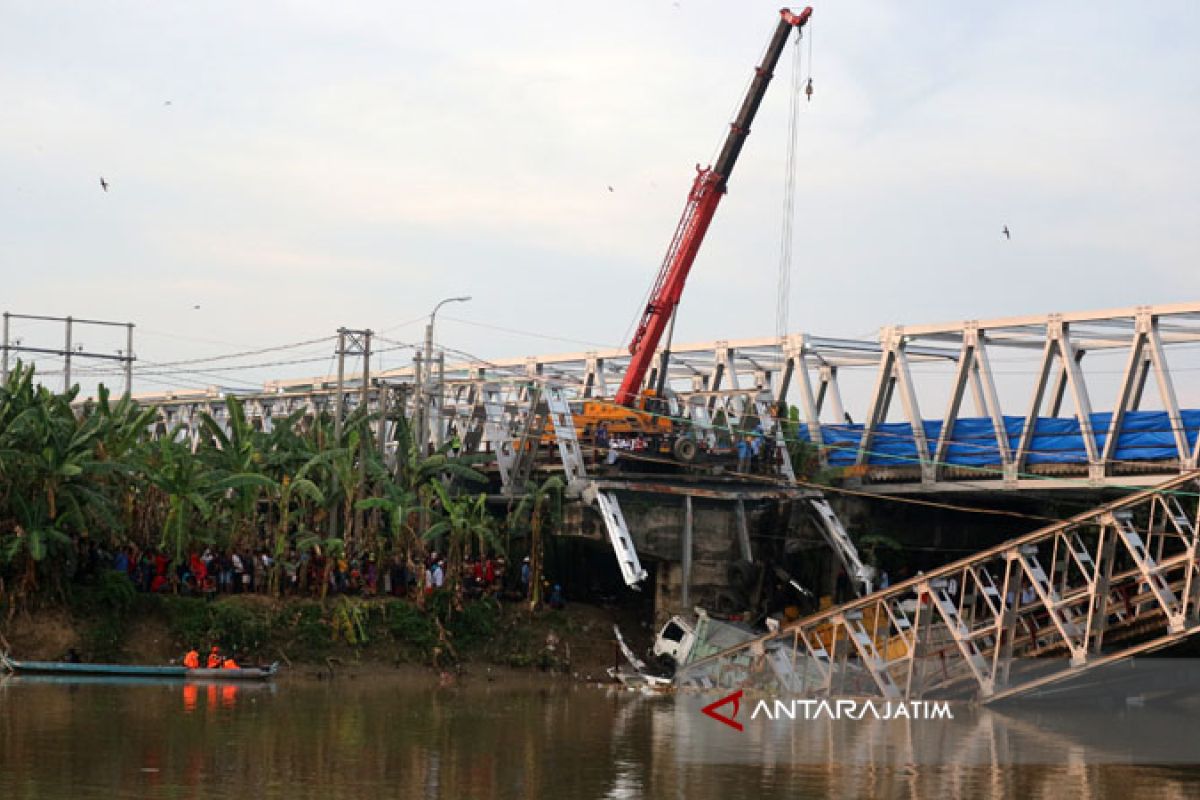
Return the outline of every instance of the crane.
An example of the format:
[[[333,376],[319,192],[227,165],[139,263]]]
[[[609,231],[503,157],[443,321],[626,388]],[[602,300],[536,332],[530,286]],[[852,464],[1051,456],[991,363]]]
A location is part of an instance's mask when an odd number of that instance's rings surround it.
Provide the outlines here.
[[[737,115],[731,125],[717,160],[707,168],[698,167],[686,205],[650,294],[648,303],[629,345],[632,358],[614,400],[620,406],[632,407],[636,405],[646,376],[656,351],[679,303],[686,280],[736,163],[791,31],[801,30],[811,16],[813,8],[807,7],[797,14],[786,8],[780,11],[780,19]]]
[[[684,284],[722,196],[791,31],[802,29],[812,14],[811,6],[798,13],[783,8],[770,42],[714,164],[703,169],[699,165],[685,207],[629,347],[632,357],[614,399],[585,398],[571,402],[572,419],[581,442],[595,442],[596,431],[602,427],[616,439],[632,438],[643,441],[652,453],[669,455],[681,462],[692,462],[698,455],[697,443],[675,420],[657,412],[662,397],[669,354],[665,349],[657,390],[641,391],[655,353],[679,303]],[[542,434],[541,443],[550,443],[555,435],[551,427]]]

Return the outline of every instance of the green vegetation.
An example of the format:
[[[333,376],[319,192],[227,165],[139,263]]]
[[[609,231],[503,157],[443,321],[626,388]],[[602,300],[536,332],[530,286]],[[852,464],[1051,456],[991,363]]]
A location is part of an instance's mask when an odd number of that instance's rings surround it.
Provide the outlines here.
[[[102,386],[96,400],[74,406],[78,389],[59,395],[36,383],[34,369],[18,364],[0,390],[0,611],[48,602],[121,612],[133,601],[133,592],[103,576],[117,551],[160,552],[176,566],[203,548],[264,551],[274,556],[270,574],[258,580],[277,596],[305,552],[333,558],[374,556],[380,566],[399,556],[420,584],[424,578],[423,560],[431,548],[446,553],[447,621],[463,609],[459,598],[466,558],[503,552],[501,527],[485,508],[482,475],[446,448],[431,454],[420,451],[402,419],[395,427],[394,456],[385,461],[365,408],[348,415],[339,437],[330,415],[304,416],[304,411],[273,420],[267,432],[253,426],[235,396],[226,398],[223,421],[204,414],[198,434],[164,429],[155,408],[143,408],[126,396],[114,401]],[[222,604],[204,607],[184,597],[168,607],[180,633],[218,635],[227,643],[251,645],[262,638],[262,628],[279,622],[220,617]],[[553,524],[558,486],[543,486],[519,523],[540,541],[544,528]],[[349,642],[365,641],[373,635],[366,619],[344,605],[334,605],[334,628]],[[303,609],[289,627],[311,644],[316,644]],[[170,569],[165,593],[188,593]],[[97,549],[109,556],[97,571],[94,562]]]
[[[104,585],[78,590],[70,605],[70,629],[74,631],[79,652],[86,661],[106,662],[170,660],[195,647],[203,652],[214,644],[250,664],[283,660],[295,666],[307,664],[324,668],[330,656],[345,663],[407,664],[443,668],[466,662],[558,670],[566,667],[565,657],[546,649],[546,633],[584,635],[561,613],[530,616],[522,605],[483,600],[457,606],[448,589],[431,594],[423,608],[405,600],[338,597],[325,602],[306,600],[277,600],[253,595],[233,596],[212,601],[191,597],[148,595],[113,588],[124,577],[112,572]],[[153,644],[144,640],[153,634]]]

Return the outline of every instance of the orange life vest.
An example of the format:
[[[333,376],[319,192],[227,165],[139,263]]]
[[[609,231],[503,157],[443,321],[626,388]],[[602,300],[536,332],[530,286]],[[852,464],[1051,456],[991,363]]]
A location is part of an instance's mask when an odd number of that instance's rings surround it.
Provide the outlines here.
[[[188,669],[198,669],[200,663],[198,654],[194,649],[186,654],[183,660],[183,665]]]
[[[217,669],[221,667],[222,663],[221,657],[217,652],[213,652],[208,656],[206,665],[208,669]]]
[[[224,661],[223,668],[226,669],[240,669],[239,665],[234,660],[233,658],[228,658]]]

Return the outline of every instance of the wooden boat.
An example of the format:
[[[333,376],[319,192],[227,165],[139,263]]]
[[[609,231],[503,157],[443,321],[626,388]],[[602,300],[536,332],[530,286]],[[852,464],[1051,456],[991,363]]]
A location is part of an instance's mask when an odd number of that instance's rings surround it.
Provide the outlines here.
[[[143,678],[165,678],[183,680],[268,680],[276,674],[279,668],[278,661],[266,667],[249,667],[234,669],[188,669],[179,665],[154,666],[34,661],[20,661],[12,659],[6,654],[0,653],[0,668],[19,675],[97,676]]]

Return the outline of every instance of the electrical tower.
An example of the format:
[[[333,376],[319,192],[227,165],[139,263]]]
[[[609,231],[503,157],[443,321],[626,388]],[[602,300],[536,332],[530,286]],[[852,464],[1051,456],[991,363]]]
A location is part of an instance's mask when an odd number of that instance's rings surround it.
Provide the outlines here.
[[[26,353],[56,356],[64,359],[64,377],[63,392],[71,389],[71,366],[73,358],[84,358],[101,360],[118,361],[124,365],[126,395],[132,394],[132,365],[135,358],[133,351],[133,334],[134,324],[66,317],[18,314],[4,312],[2,337],[0,341],[0,382],[6,382],[9,374],[9,353]],[[62,349],[27,345],[20,339],[10,340],[10,320],[25,320],[51,322],[60,322],[64,324],[64,345]],[[73,344],[76,326],[124,327],[126,331],[126,347],[113,354],[83,351],[83,344]]]

